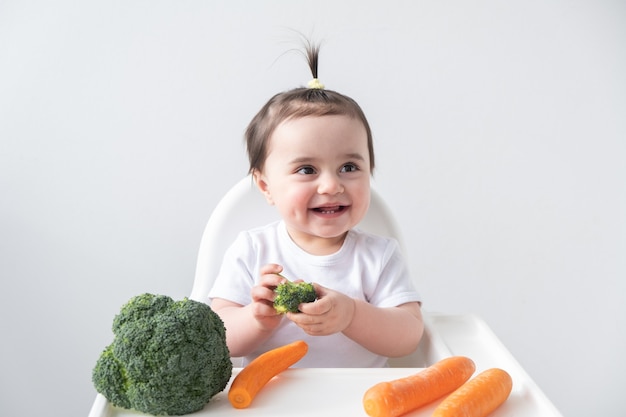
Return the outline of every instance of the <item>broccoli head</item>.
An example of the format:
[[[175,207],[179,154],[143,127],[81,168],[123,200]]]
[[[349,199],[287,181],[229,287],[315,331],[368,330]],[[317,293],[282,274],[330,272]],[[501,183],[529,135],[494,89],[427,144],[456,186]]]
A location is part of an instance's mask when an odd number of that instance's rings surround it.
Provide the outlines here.
[[[187,299],[176,301],[165,295],[144,294],[132,298],[123,306],[113,321],[114,340],[101,354],[92,372],[92,379],[96,390],[107,398],[113,405],[154,415],[184,415],[200,410],[216,394],[224,390],[232,374],[232,364],[225,337],[225,328],[221,319],[207,304]]]
[[[289,312],[299,312],[298,306],[302,303],[306,303],[315,301],[317,297],[312,283],[287,281],[278,285],[275,290],[274,308],[278,313],[283,314]]]

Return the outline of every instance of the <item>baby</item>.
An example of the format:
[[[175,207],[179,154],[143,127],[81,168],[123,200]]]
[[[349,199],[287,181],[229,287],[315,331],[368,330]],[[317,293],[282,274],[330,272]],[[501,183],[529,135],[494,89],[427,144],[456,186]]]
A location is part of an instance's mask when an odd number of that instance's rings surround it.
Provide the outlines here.
[[[390,238],[377,236],[354,229],[368,211],[370,196],[370,180],[374,166],[372,134],[364,112],[352,98],[324,88],[317,78],[318,46],[308,44],[307,55],[313,78],[309,86],[280,93],[271,98],[252,120],[245,132],[252,179],[268,202],[278,210],[280,221],[241,233],[225,254],[222,266],[209,296],[213,310],[223,319],[226,327],[227,343],[232,356],[244,357],[244,366],[261,353],[296,340],[305,340],[309,345],[309,353],[295,365],[301,367],[385,367],[387,358],[407,355],[416,349],[423,331],[419,294],[415,290],[397,242]],[[279,314],[273,307],[274,289],[284,280],[283,276],[293,280],[313,281],[318,299],[314,302],[301,304],[298,313]]]

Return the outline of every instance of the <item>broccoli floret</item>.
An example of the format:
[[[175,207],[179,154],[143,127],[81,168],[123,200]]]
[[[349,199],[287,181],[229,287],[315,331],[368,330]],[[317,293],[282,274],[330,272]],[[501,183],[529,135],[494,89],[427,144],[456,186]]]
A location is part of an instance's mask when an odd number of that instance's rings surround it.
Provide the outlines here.
[[[302,303],[312,302],[316,300],[316,295],[314,287],[312,283],[287,281],[278,285],[275,290],[276,295],[274,301],[274,307],[277,312],[281,314],[289,312],[299,312],[298,306]]]
[[[176,301],[167,296],[144,294],[131,298],[121,309],[113,321],[114,340],[101,354],[92,372],[92,379],[96,390],[107,398],[113,405],[154,415],[184,415],[200,410],[216,394],[224,390],[232,374],[232,364],[225,337],[225,328],[221,319],[207,304],[187,299]]]

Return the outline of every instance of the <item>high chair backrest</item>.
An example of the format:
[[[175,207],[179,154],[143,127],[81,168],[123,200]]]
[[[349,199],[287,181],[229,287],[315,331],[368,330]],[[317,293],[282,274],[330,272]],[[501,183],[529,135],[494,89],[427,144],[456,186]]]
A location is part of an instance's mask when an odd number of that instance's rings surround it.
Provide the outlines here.
[[[201,240],[193,286],[190,298],[199,301],[209,303],[208,294],[219,271],[224,253],[240,232],[249,229],[267,224],[280,218],[275,208],[269,205],[254,183],[251,176],[246,176],[231,188],[217,204],[208,221]],[[370,205],[367,215],[358,226],[361,229],[376,234],[396,238],[404,252],[404,246],[399,229],[390,210],[374,187],[372,187]]]

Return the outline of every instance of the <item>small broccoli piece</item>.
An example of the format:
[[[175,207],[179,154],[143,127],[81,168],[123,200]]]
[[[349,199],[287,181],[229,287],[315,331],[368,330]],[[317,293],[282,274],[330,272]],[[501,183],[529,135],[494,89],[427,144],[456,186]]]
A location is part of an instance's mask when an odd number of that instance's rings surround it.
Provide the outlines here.
[[[315,301],[317,297],[312,283],[287,281],[278,285],[275,290],[276,296],[274,300],[274,307],[277,312],[281,314],[289,312],[299,312],[298,306],[302,303],[306,303]]]
[[[164,295],[143,294],[132,298],[121,309],[113,321],[114,340],[101,354],[92,372],[92,379],[96,390],[106,397],[113,405],[154,415],[184,415],[200,410],[216,394],[224,390],[232,374],[232,364],[225,337],[225,328],[221,319],[207,304],[187,299],[176,301]]]

